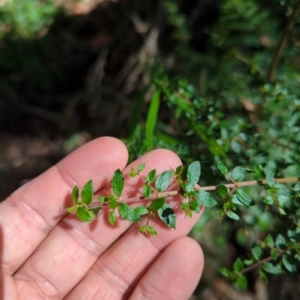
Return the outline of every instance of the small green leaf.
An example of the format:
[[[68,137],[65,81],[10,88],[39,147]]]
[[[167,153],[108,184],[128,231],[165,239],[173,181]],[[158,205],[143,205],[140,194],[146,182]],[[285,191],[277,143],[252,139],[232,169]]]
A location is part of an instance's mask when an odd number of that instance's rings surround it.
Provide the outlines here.
[[[114,194],[116,198],[120,198],[121,195],[123,191],[124,185],[124,177],[122,172],[119,169],[114,172],[114,173],[112,181],[112,186],[113,194]]]
[[[149,208],[152,211],[156,211],[163,207],[163,206],[165,203],[165,198],[157,198],[159,199],[155,199],[151,204]]]
[[[181,203],[181,204],[180,208],[185,212],[187,212],[189,209],[189,204],[185,202]]]
[[[110,197],[109,202],[109,207],[110,209],[114,209],[118,206],[118,202],[117,201],[114,197]]]
[[[157,236],[157,232],[153,227],[148,225],[148,229],[147,227],[148,231],[148,233],[153,236]]]
[[[145,206],[138,206],[134,208],[134,212],[138,215],[140,216],[148,214],[149,211],[147,207]]]
[[[282,262],[284,266],[288,271],[292,273],[292,272],[296,272],[297,271],[297,267],[296,264],[295,264],[290,256],[284,254],[282,258]]]
[[[260,278],[263,282],[268,283],[268,279],[265,273],[260,269],[259,268],[258,273]]]
[[[99,202],[104,203],[106,201],[106,197],[104,196],[99,196],[98,199]]]
[[[187,171],[187,175],[188,183],[192,185],[194,185],[198,183],[200,177],[201,171],[201,166],[199,161],[193,161],[188,167]]]
[[[270,253],[271,257],[275,260],[278,258],[278,253],[276,249],[274,248],[272,249],[271,249]]]
[[[269,233],[266,238],[265,237],[264,241],[268,246],[272,248],[273,246],[274,248],[274,242],[273,238]]]
[[[263,198],[263,202],[267,204],[268,205],[273,205],[274,204],[274,200],[272,196],[268,195],[270,196],[267,196]]]
[[[122,218],[131,222],[136,222],[140,221],[140,217],[131,207],[124,203],[120,203],[118,206],[118,210],[120,215]]]
[[[299,192],[300,190],[300,183],[299,182],[295,184],[293,188],[293,189],[295,192]]]
[[[223,175],[226,175],[228,172],[228,170],[226,166],[220,161],[219,160],[217,166],[219,170],[220,170]]]
[[[137,170],[139,172],[143,171],[145,167],[145,163],[142,163],[138,165]]]
[[[253,247],[252,246],[251,250],[253,257],[258,261],[259,261],[263,253],[262,248],[257,245]]]
[[[83,187],[81,194],[81,198],[82,202],[88,205],[92,202],[93,196],[93,185],[92,180],[89,180]]]
[[[275,176],[276,170],[276,163],[273,161],[269,161],[266,165],[264,169],[264,170],[266,177],[270,177],[270,178]]]
[[[198,213],[199,211],[199,205],[197,201],[193,200],[191,200],[189,204],[189,208],[193,211],[194,211]]]
[[[174,211],[169,205],[165,203],[158,211],[158,215],[159,217],[168,227],[173,228],[175,229],[176,223],[176,216]]]
[[[248,283],[247,280],[245,276],[241,274],[238,274],[237,281],[237,283],[240,289],[246,290],[247,288]]]
[[[81,221],[88,222],[92,221],[95,217],[95,215],[90,211],[86,208],[80,207],[78,207],[76,211],[76,215]]]
[[[239,166],[235,167],[231,173],[231,177],[237,182],[243,181],[245,176],[245,169],[243,167]]]
[[[197,201],[199,206],[203,206],[202,205],[206,207],[213,207],[217,205],[217,203],[214,199],[208,192],[201,190],[197,190],[195,193],[195,197]]]
[[[157,235],[157,231],[151,226],[148,225],[144,225],[140,227],[140,232],[144,234],[149,234],[155,236]]]
[[[286,241],[284,237],[280,234],[279,233],[275,240],[275,246],[280,249],[284,249],[286,246]]]
[[[237,189],[236,191],[236,195],[238,196],[239,201],[243,203],[247,206],[253,205],[254,203],[254,202],[251,196],[248,195],[245,191],[241,189]]]
[[[72,199],[73,204],[76,205],[78,204],[79,190],[78,186],[75,186],[72,191],[71,197]]]
[[[231,271],[229,269],[225,268],[221,268],[220,271],[222,275],[226,278],[229,278],[231,273]]]
[[[259,180],[264,178],[264,174],[262,165],[255,165],[252,171],[252,175],[253,179]]]
[[[114,212],[110,212],[108,215],[108,220],[111,225],[115,225],[116,221],[116,216]]]
[[[271,263],[267,262],[263,263],[262,264],[262,269],[267,272],[271,274],[276,275],[282,274],[282,269],[280,265],[275,265]]]
[[[149,173],[148,173],[146,177],[146,181],[147,183],[151,183],[154,182],[156,175],[156,169],[151,170]]]
[[[237,214],[232,211],[227,211],[226,214],[228,217],[234,220],[240,220],[240,218]]]
[[[173,172],[170,170],[166,171],[165,171],[157,177],[155,184],[156,190],[160,192],[165,191],[168,187],[171,179],[173,175]]]
[[[143,186],[143,191],[145,198],[150,198],[152,191],[152,190],[151,186],[150,186],[146,184],[146,185]]]
[[[132,167],[130,172],[130,174],[129,172],[130,177],[134,178],[137,174],[136,169],[135,171]]]
[[[230,196],[230,202],[236,205],[245,206],[245,204],[241,202],[236,194],[234,194]]]
[[[181,174],[183,170],[183,166],[181,165],[177,167],[175,171],[176,176],[177,175],[181,175]]]
[[[221,184],[219,185],[218,185],[216,190],[218,194],[221,198],[226,198],[228,196],[229,192],[228,188],[225,185]]]
[[[237,258],[234,263],[233,266],[233,270],[237,272],[241,272],[242,271],[244,266],[243,267],[243,263],[240,258]]]

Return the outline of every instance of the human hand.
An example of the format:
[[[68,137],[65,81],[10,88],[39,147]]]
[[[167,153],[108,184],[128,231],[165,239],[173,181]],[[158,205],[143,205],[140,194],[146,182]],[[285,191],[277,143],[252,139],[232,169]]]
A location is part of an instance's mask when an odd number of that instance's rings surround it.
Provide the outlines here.
[[[116,169],[124,169],[124,174],[129,173],[131,167],[145,162],[147,171],[155,168],[158,174],[170,168],[175,168],[181,164],[177,155],[167,150],[155,150],[140,158],[125,168],[128,156],[126,147],[117,139],[106,137],[95,140],[83,146],[41,175],[16,191],[5,201],[0,204],[0,259],[2,267],[0,275],[0,299],[10,300],[21,299],[114,299],[188,299],[196,286],[201,275],[204,263],[202,251],[195,241],[185,236],[196,222],[199,214],[187,219],[183,213],[177,215],[177,230],[154,224],[159,236],[145,236],[138,232],[138,225],[119,219],[116,226],[110,226],[101,212],[91,224],[78,221],[73,215],[66,214],[66,208],[71,205],[70,192],[75,185],[82,187],[89,179],[93,179],[94,189],[100,191],[109,183]],[[125,196],[130,194],[133,190],[124,190]],[[139,190],[138,182],[135,183],[135,191]]]

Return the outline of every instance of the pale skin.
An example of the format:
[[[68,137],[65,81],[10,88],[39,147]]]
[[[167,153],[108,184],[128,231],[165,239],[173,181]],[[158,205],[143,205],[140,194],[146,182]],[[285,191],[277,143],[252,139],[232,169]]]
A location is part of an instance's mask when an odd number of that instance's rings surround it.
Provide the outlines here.
[[[118,140],[107,136],[90,142],[71,154],[49,170],[20,188],[0,204],[0,261],[2,266],[0,276],[0,299],[77,299],[110,299],[161,299],[184,300],[190,297],[200,278],[204,263],[203,255],[198,243],[186,236],[201,215],[197,214],[192,218],[188,218],[182,213],[177,214],[176,230],[168,228],[152,219],[150,224],[159,232],[157,237],[147,237],[138,232],[138,224],[132,224],[125,220],[118,219],[117,224],[114,228],[108,224],[105,214],[101,213],[94,222],[90,224],[81,222],[72,215],[66,214],[66,208],[71,205],[70,192],[75,185],[82,187],[89,179],[93,180],[95,190],[100,194],[106,192],[114,171],[118,169],[124,170],[125,178],[131,167],[146,162],[145,173],[155,168],[158,174],[166,170],[179,166],[181,162],[177,155],[170,151],[161,149],[150,152],[126,167],[128,157],[127,148]],[[122,199],[138,196],[141,192],[139,188],[142,182],[138,179],[126,186]],[[175,204],[181,200],[177,195],[170,201]]]

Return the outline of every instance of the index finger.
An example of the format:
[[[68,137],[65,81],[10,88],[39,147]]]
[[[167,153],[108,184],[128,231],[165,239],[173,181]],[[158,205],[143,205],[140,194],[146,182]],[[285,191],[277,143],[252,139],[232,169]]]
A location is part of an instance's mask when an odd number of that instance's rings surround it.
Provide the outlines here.
[[[0,204],[0,223],[3,228],[3,240],[4,238],[2,258],[3,270],[12,275],[34,251],[65,214],[65,208],[71,204],[70,199],[70,192],[73,186],[77,185],[81,186],[92,177],[95,191],[106,185],[111,179],[115,170],[119,168],[123,169],[126,165],[128,157],[127,149],[123,143],[115,138],[104,137],[95,140],[85,145],[74,152],[64,159],[59,163],[32,181],[22,187],[15,192],[8,198]]]

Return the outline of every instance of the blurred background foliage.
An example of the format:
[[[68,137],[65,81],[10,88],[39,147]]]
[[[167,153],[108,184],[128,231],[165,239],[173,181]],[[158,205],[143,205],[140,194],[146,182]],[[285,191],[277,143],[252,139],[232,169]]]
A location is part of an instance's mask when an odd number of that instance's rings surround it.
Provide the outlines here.
[[[202,166],[201,186],[226,182],[216,169],[216,162],[221,159],[229,168],[239,165],[248,166],[265,163],[270,159],[276,162],[279,176],[299,176],[300,156],[298,150],[300,142],[300,57],[300,2],[295,0],[206,0],[202,1],[190,0],[118,0],[114,1],[102,0],[0,0],[0,197],[4,198],[17,187],[37,175],[77,147],[98,136],[110,135],[122,138],[128,147],[131,160],[154,148],[165,147],[177,152],[185,163],[200,159]],[[243,211],[242,219],[234,224],[225,220],[220,224],[215,210],[207,210],[191,234],[203,247],[207,259],[204,277],[192,299],[275,299],[299,299],[299,278],[298,274],[272,278],[268,286],[261,282],[254,271],[247,275],[251,283],[247,291],[236,290],[219,275],[220,266],[230,266],[238,255],[247,255],[254,240],[263,239],[267,232],[279,232],[285,221],[274,211],[265,209],[263,204]],[[255,199],[262,198],[264,192],[257,187],[249,191]]]

